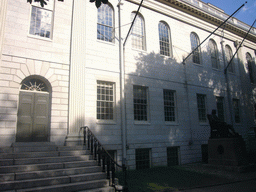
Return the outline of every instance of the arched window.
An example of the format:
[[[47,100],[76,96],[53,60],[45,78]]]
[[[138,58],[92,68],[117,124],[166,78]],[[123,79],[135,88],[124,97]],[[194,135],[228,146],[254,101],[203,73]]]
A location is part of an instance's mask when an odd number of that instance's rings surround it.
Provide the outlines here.
[[[214,40],[210,39],[209,43],[209,47],[211,59],[212,67],[216,69],[219,69],[220,67],[218,57],[218,52],[216,42]]]
[[[250,54],[250,52],[249,54],[247,51],[246,56],[247,63],[249,76],[250,78],[250,82],[253,83],[254,83],[253,67],[253,60]]]
[[[190,35],[191,45],[192,52],[194,49],[195,51],[193,53],[193,58],[192,58],[194,63],[200,64],[200,48],[195,49],[197,48],[196,47],[200,44],[199,39],[197,35],[197,34],[192,32]]]
[[[114,13],[113,12],[113,8],[108,4],[102,4],[98,10],[97,28],[97,39],[104,40],[102,41],[114,42],[114,24],[113,17]]]
[[[144,21],[143,17],[139,14],[138,14],[134,23],[131,34],[132,36],[132,47],[138,49],[146,50],[145,39],[145,30]],[[133,12],[131,15],[131,20],[135,19],[134,18],[136,13]]]
[[[230,64],[229,63],[233,55],[232,50],[229,45],[226,45],[225,48],[226,61],[227,61],[226,65],[228,65],[229,64],[228,68],[227,69],[228,71],[234,73],[235,72],[234,61],[232,60]]]
[[[160,50],[160,54],[163,55],[167,56],[171,56],[171,49],[170,45],[171,47],[170,38],[170,30],[167,24],[163,22],[159,22],[158,28],[159,32],[159,36]]]

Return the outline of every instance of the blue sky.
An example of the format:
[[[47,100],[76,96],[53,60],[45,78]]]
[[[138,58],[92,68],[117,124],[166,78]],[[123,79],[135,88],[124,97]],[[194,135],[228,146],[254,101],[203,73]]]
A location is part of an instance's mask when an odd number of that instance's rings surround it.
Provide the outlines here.
[[[247,2],[244,7],[240,9],[238,13],[236,13],[234,17],[247,24],[251,26],[256,18],[256,0],[247,0]],[[236,10],[246,2],[246,0],[201,0],[206,3],[210,3],[225,11],[225,13],[229,14],[229,15],[233,14]],[[256,22],[254,25],[255,29],[256,27]]]

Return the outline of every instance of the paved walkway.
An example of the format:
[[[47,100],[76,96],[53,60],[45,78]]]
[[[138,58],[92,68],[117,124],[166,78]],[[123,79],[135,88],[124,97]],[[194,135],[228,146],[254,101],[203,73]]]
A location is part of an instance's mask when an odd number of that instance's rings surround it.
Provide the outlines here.
[[[210,185],[206,183],[202,183],[202,185],[200,186],[193,187],[189,189],[180,189],[177,191],[190,192],[242,192],[255,192],[256,190],[256,173],[255,166],[250,168],[249,172],[244,172],[240,173],[236,171],[232,171],[224,169],[224,167],[218,166],[212,166],[204,164],[189,164],[187,165],[180,165],[186,169],[191,170],[198,172],[211,174],[224,179],[225,181],[226,179],[230,180],[230,182],[216,183],[211,183]]]

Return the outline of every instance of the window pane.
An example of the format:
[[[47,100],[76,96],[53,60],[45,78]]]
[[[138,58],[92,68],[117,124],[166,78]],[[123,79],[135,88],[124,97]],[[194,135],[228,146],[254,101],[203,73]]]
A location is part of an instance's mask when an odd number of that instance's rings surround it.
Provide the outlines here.
[[[197,100],[198,110],[199,122],[206,122],[206,96],[201,94],[197,94]]]
[[[213,68],[218,69],[220,68],[218,60],[218,53],[217,46],[214,40],[211,39],[209,42],[209,46],[211,59],[212,65]]]
[[[194,51],[192,57],[194,58],[192,58],[194,63],[200,64],[200,49],[198,48],[195,50],[195,49],[199,44],[199,40],[198,36],[194,33],[191,33],[190,37],[191,43],[191,47],[192,51],[194,50],[196,51]]]
[[[113,19],[113,10],[110,5],[106,4],[102,4],[98,9],[98,13],[97,30],[97,39],[103,40],[104,41],[113,42],[114,40],[114,36]]]
[[[150,168],[150,149],[136,149],[135,153],[136,159],[136,170],[145,169]]]
[[[164,90],[164,107],[165,121],[169,121],[174,122],[176,120],[175,115],[176,111],[175,113],[175,103],[174,99],[175,92],[170,90]]]
[[[160,54],[168,56],[170,56],[170,45],[169,30],[168,26],[165,23],[161,22],[160,22],[158,27],[159,31],[159,36],[160,50]]]
[[[253,60],[250,54],[248,53],[246,53],[246,58],[247,62],[248,70],[250,81],[252,83],[254,83],[253,68]]]
[[[134,120],[145,121],[147,121],[147,88],[145,87],[138,86],[134,86],[133,90],[134,106]]]
[[[237,99],[233,99],[233,107],[234,111],[235,123],[240,123],[241,122],[240,119],[240,111],[239,100]]]
[[[105,82],[98,81],[97,84],[97,119],[108,120],[113,120],[114,107],[113,94],[114,85],[113,83]],[[112,98],[112,100],[109,99]]]
[[[50,11],[36,7],[32,6],[31,19],[30,24],[30,28],[29,33],[33,35],[37,35],[43,37],[50,38],[51,32],[51,31],[52,11]]]
[[[179,147],[168,147],[167,150],[167,166],[174,166],[179,164],[179,160],[178,153]]]
[[[220,121],[223,121],[224,123],[224,98],[222,97],[216,97],[216,101],[217,107],[218,119],[219,117]]]
[[[132,36],[132,46],[133,48],[145,50],[145,41],[144,26],[144,22],[143,18],[139,15],[137,15],[137,16],[134,23],[131,34]],[[132,13],[131,16],[131,20],[133,20],[135,16],[135,13]]]
[[[231,49],[227,44],[225,47],[225,52],[227,64],[228,65],[229,64],[229,65],[228,69],[226,69],[230,72],[234,73],[235,71],[234,64],[233,60],[234,61],[233,59],[230,64],[229,63],[232,57],[233,57],[233,54]]]

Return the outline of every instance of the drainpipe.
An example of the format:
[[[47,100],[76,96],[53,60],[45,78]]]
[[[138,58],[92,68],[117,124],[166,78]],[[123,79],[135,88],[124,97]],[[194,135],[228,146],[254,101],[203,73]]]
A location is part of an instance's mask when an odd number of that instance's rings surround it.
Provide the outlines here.
[[[71,73],[72,51],[72,42],[73,28],[74,12],[74,2],[75,4],[74,0],[72,2],[72,10],[71,21],[70,36],[69,57],[69,74],[68,89],[68,116],[67,120],[68,118],[67,127],[67,136],[70,132],[70,105],[70,85]]]
[[[125,79],[123,53],[123,47],[121,33],[121,5],[123,5],[124,4],[120,0],[117,6],[118,6],[118,18],[119,36],[119,58],[120,76],[120,100],[121,118],[121,130],[122,148],[122,164],[125,165],[126,165],[126,126],[126,122],[125,103]]]

